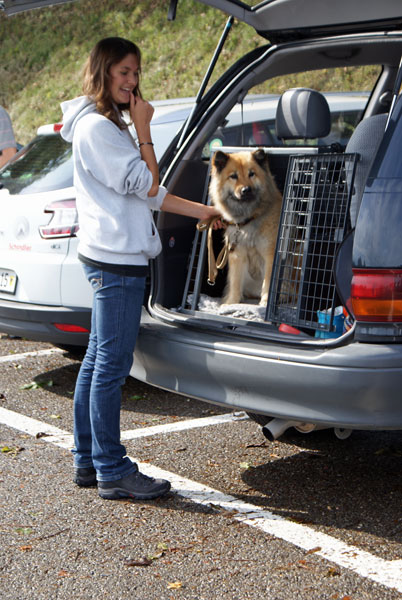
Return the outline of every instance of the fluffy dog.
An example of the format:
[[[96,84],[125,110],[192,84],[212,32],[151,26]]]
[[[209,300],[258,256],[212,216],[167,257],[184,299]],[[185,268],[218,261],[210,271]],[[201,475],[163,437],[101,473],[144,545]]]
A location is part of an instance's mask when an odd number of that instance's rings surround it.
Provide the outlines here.
[[[219,151],[214,154],[212,162],[210,193],[213,204],[220,210],[227,224],[224,234],[228,252],[228,278],[223,303],[228,304],[239,303],[244,297],[259,298],[261,306],[267,304],[269,288],[282,203],[282,198],[270,171],[267,155],[261,148],[253,152],[245,151],[229,154]]]

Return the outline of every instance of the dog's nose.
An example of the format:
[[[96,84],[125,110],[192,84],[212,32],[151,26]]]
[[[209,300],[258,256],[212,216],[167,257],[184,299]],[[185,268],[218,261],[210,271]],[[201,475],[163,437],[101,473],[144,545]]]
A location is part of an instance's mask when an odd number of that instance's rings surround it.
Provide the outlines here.
[[[240,191],[241,197],[242,199],[246,199],[251,197],[252,195],[252,188],[249,186],[243,186]]]

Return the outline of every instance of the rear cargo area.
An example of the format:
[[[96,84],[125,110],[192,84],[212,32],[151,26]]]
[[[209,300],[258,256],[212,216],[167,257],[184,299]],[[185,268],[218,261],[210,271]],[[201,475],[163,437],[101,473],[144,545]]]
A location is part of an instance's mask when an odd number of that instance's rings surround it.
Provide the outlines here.
[[[330,338],[342,335],[350,318],[337,293],[334,275],[334,267],[338,250],[351,228],[349,214],[349,208],[358,155],[339,152],[324,152],[313,149],[296,148],[280,158],[277,149],[265,148],[273,174],[283,195],[282,213],[278,233],[268,304],[260,306],[258,298],[247,298],[239,304],[223,304],[222,300],[227,278],[227,265],[220,271],[213,286],[208,283],[208,230],[200,231],[194,226],[184,225],[178,217],[164,215],[161,232],[164,244],[163,256],[157,261],[158,285],[157,303],[177,313],[203,319],[233,321],[234,326],[239,323],[252,323],[254,332],[258,326],[268,334],[269,330],[300,335],[309,338]],[[209,190],[210,165],[204,165],[205,176],[199,201],[210,204]],[[223,230],[211,231],[214,257],[218,257],[223,245]],[[222,148],[230,152],[244,150],[244,148]]]

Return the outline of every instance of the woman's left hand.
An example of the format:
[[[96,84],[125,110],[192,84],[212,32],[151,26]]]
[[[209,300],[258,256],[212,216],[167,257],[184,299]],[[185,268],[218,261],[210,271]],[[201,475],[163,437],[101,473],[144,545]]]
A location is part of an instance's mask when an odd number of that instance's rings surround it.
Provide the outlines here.
[[[220,212],[213,206],[208,206],[204,205],[203,208],[205,213],[204,216],[200,217],[200,220],[205,221],[209,221],[216,217],[220,217],[222,216]],[[213,228],[215,229],[219,229],[224,227],[221,220],[217,219],[214,223]]]

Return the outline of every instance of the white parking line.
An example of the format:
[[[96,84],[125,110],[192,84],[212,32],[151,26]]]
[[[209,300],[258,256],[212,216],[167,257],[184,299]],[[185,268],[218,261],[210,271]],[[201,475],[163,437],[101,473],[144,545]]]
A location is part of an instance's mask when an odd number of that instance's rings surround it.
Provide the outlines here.
[[[19,361],[35,356],[44,356],[53,354],[58,353],[62,353],[66,351],[59,348],[51,348],[37,351],[31,351],[23,353],[17,354],[13,354],[2,356],[0,358],[0,363]]]
[[[306,551],[313,551],[317,555],[340,566],[350,570],[362,577],[373,581],[386,587],[402,592],[402,560],[388,561],[345,543],[338,539],[304,525],[287,520],[266,510],[262,507],[244,502],[217,490],[146,463],[138,463],[140,469],[148,475],[170,479],[174,492],[196,503],[218,507],[232,512],[234,519],[294,545]],[[0,423],[35,436],[39,433],[45,434],[43,440],[63,448],[72,448],[72,436],[68,432],[31,418],[0,407]]]
[[[202,418],[190,419],[177,422],[159,425],[138,429],[121,431],[121,440],[130,440],[160,434],[177,432],[189,429],[203,427],[236,421],[249,419],[245,412],[238,412],[236,413],[230,413]]]

